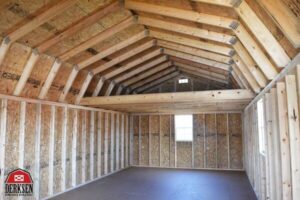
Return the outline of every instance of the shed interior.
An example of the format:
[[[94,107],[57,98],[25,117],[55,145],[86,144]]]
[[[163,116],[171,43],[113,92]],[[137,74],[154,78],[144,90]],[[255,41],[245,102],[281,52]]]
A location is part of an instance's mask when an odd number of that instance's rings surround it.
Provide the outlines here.
[[[18,199],[23,197],[8,196],[6,178],[14,169],[23,169],[30,173],[33,181],[33,194],[23,199],[154,199],[161,199],[276,200],[300,200],[300,130],[299,115],[300,93],[300,2],[296,0],[25,0],[5,0],[0,2],[0,177],[0,199]],[[190,125],[179,126],[176,117],[190,116]],[[180,134],[190,135],[191,139],[180,139]]]

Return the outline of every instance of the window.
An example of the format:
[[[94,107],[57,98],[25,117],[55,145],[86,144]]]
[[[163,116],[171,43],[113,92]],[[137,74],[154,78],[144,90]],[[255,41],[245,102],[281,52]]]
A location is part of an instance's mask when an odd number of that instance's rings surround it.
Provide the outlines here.
[[[175,137],[176,141],[193,141],[193,119],[192,115],[175,115]]]
[[[260,99],[257,103],[257,113],[258,125],[259,143],[259,150],[262,155],[265,155],[265,121],[264,110],[264,106],[263,99]]]
[[[178,83],[179,81],[179,85],[180,84],[188,83],[188,79],[186,78],[181,78],[183,79],[179,79]]]

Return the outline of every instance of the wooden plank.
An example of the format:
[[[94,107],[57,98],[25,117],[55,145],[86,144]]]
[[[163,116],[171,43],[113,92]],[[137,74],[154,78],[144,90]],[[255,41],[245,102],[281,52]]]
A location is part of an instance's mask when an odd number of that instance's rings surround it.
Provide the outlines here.
[[[201,102],[230,102],[234,100],[251,99],[255,96],[251,91],[247,90],[241,90],[235,89],[237,90],[225,90],[207,91],[189,92],[169,93],[153,94],[131,95],[124,95],[120,98],[116,96],[106,97],[88,97],[83,99],[82,104],[91,106],[98,105],[122,104],[135,103],[167,103],[172,102],[170,103],[181,102],[190,102],[194,101]]]
[[[35,29],[46,22],[58,15],[72,6],[76,3],[76,1],[70,0],[64,0],[55,4],[47,10],[38,15],[33,18],[27,23],[23,25],[7,35],[12,42],[13,42],[19,39]]]
[[[66,172],[67,174],[66,167],[67,157],[66,153],[67,149],[67,137],[68,117],[68,109],[69,108],[65,107],[63,109],[63,113],[62,120],[63,118],[62,129],[62,149],[61,160],[62,158],[61,165],[61,191],[64,191],[66,188]]]
[[[59,101],[62,102],[64,101],[74,81],[79,71],[78,67],[75,65],[72,70],[68,78],[64,88],[59,98]]]
[[[108,172],[108,133],[109,135],[108,131],[109,132],[108,128],[109,124],[108,126],[109,123],[108,118],[108,114],[106,111],[105,116],[105,129],[104,144],[104,174],[105,176]]]
[[[0,144],[0,168],[1,172],[0,177],[0,195],[1,199],[4,199],[4,191],[5,185],[4,187],[5,179],[5,149],[6,141],[7,123],[7,100],[5,99],[1,99],[1,111],[0,120],[1,118],[0,125],[0,139],[1,137]]]
[[[38,46],[37,48],[40,52],[44,52],[50,48],[51,47],[63,40],[88,27],[92,25],[103,18],[109,14],[113,12],[115,12],[120,9],[121,5],[120,2],[116,1],[106,6],[96,10],[87,16],[78,20],[64,30],[47,40]]]
[[[74,110],[73,113],[73,119],[72,136],[72,170],[72,187],[74,187],[76,186],[77,174],[77,144],[78,126],[78,110]]]
[[[82,175],[81,179],[81,183],[85,183],[86,181],[86,154],[87,148],[86,150],[87,140],[87,111],[84,111],[84,113],[82,119],[82,149],[82,153],[81,158],[82,156],[81,171],[81,175]]]
[[[225,70],[229,71],[230,67],[229,65],[222,63],[221,63],[207,59],[196,56],[181,52],[175,50],[165,49],[164,52],[165,53],[168,55],[184,59],[192,61],[198,63],[206,65],[217,68],[224,70]]]
[[[238,0],[192,0],[192,1],[204,3],[216,5],[228,7],[233,7],[234,5]]]
[[[92,95],[94,97],[98,96],[104,84],[105,80],[103,77],[101,77],[98,82],[96,87]]]
[[[292,11],[292,9],[287,6],[283,1],[277,0],[259,0],[259,2],[265,9],[269,14],[270,16],[277,25],[288,39],[293,45],[296,48],[300,48],[300,24],[299,20]]]
[[[280,187],[282,188],[282,199],[284,200],[288,200],[292,199],[292,194],[291,187],[292,183],[291,178],[291,164],[290,149],[289,132],[288,125],[289,127],[287,112],[288,114],[287,105],[286,87],[284,82],[280,82],[276,84],[277,91],[278,119],[278,128],[280,140],[281,164],[281,172],[282,182]]]
[[[128,114],[125,114],[125,167],[128,167],[129,165],[130,160],[129,155],[130,157],[129,153],[130,155],[130,136],[129,129],[130,131],[129,122],[129,118]]]
[[[165,62],[155,67],[154,68],[147,71],[138,75],[137,76],[125,81],[124,83],[123,81],[123,85],[128,86],[135,83],[152,75],[169,67],[172,65],[172,62],[168,61],[170,62]],[[175,69],[176,68],[173,68],[173,72]]]
[[[121,162],[121,169],[123,169],[125,165],[125,158],[126,156],[124,155],[126,151],[125,148],[126,147],[125,144],[125,139],[126,135],[124,134],[126,134],[125,127],[125,117],[124,115],[126,114],[122,114],[121,117],[121,160],[120,158]]]
[[[25,144],[25,135],[26,117],[26,102],[21,102],[20,107],[20,118],[19,123],[20,121],[19,130],[19,149],[18,147],[19,155],[19,163],[18,165],[20,169],[24,169],[24,160]]]
[[[35,199],[39,199],[40,197],[40,152],[41,144],[40,146],[41,140],[41,104],[36,104],[36,114],[35,133],[35,156],[34,177],[34,197]],[[63,179],[63,174],[60,175],[62,175],[62,179],[61,180]],[[1,120],[2,122],[2,117]],[[2,172],[2,169],[1,170]],[[62,188],[62,185],[61,186]]]
[[[115,131],[116,129],[116,135],[115,133],[116,137],[115,142],[116,142],[115,149],[116,149],[115,158],[115,162],[116,168],[114,168],[118,171],[120,167],[119,168],[120,164],[120,150],[119,152],[120,144],[120,115],[118,114],[116,114],[116,126]]]
[[[118,51],[120,51],[119,50],[131,45],[144,38],[148,35],[148,32],[144,30],[141,32],[140,32],[129,38],[116,44],[117,45],[112,46],[89,58],[83,61],[78,64],[79,68],[79,69],[83,69],[88,66]]]
[[[215,61],[226,64],[230,64],[231,62],[231,57],[215,53],[209,51],[201,50],[201,49],[183,45],[175,42],[171,42],[163,40],[158,40],[157,43],[158,46],[173,50],[174,50],[190,54],[196,56],[204,58]]]
[[[85,80],[84,83],[83,83],[79,93],[76,98],[75,103],[75,104],[79,104],[87,89],[93,77],[94,76],[92,72],[89,72],[87,75]]]
[[[230,29],[230,25],[234,20],[229,18],[221,17],[198,12],[194,11],[186,10],[170,7],[141,2],[130,0],[125,1],[125,6],[127,9],[145,12],[172,17],[174,18],[187,20],[210,25],[216,26],[228,29]]]
[[[5,37],[2,41],[0,48],[0,66],[1,66],[9,49],[10,47],[12,42],[10,41],[8,37]]]
[[[13,95],[18,96],[20,95],[27,82],[28,78],[29,78],[34,66],[39,58],[40,56],[37,50],[35,49],[33,49],[31,54],[24,68],[21,76],[16,85],[14,90]]]
[[[118,83],[123,81],[133,76],[149,69],[154,67],[167,60],[168,57],[166,56],[162,56],[158,58],[150,61],[151,62],[148,62],[142,66],[135,69],[123,75],[118,77],[119,78],[114,79],[114,81]]]
[[[299,160],[300,154],[300,142],[299,133],[300,135],[299,126],[299,112],[298,101],[296,85],[296,79],[294,75],[287,75],[285,80],[286,80],[287,105],[288,111],[289,134],[290,138],[290,145],[291,161],[291,165],[292,187],[292,194],[293,198],[299,198],[300,196],[300,164]]]
[[[222,33],[215,32],[213,31],[209,31],[205,29],[198,28],[177,23],[170,22],[163,20],[158,20],[158,19],[141,16],[139,16],[138,19],[138,23],[142,24],[148,27],[152,27],[166,30],[188,35],[201,38],[231,45],[231,42],[234,38],[234,36]]]
[[[241,90],[242,89],[248,89],[250,88],[246,88],[240,78],[236,73],[235,71],[231,71],[231,74],[234,79],[238,84]]]
[[[233,49],[225,46],[218,45],[211,43],[209,43],[194,39],[191,39],[187,37],[183,37],[178,35],[166,33],[159,31],[154,30],[150,30],[150,36],[156,38],[156,39],[165,40],[171,42],[175,42],[184,45],[200,49],[208,51],[215,53],[217,53],[228,56],[232,56],[234,51]]]
[[[271,80],[278,74],[275,67],[270,61],[256,42],[248,32],[242,24],[236,24],[232,26],[234,32],[244,46],[247,50],[248,52],[258,65],[268,80]]]
[[[114,172],[115,170],[115,161],[114,163],[115,155],[115,114],[111,113],[111,124],[110,126],[111,130],[110,135],[111,133],[110,138],[111,138],[110,141],[111,142],[110,145],[110,173]]]
[[[94,178],[94,143],[95,127],[95,113],[96,112],[92,111],[90,113],[90,142],[89,140],[90,146],[89,144],[90,148],[90,153],[89,157],[90,165],[89,163],[90,169],[90,179],[93,180]]]
[[[120,85],[118,88],[117,93],[116,91],[116,95],[121,95],[122,92],[124,88],[124,86]]]
[[[236,51],[241,60],[245,63],[246,66],[249,70],[253,76],[254,77],[261,88],[265,87],[267,85],[267,81],[265,77],[261,71],[257,66],[255,62],[251,57],[243,45],[238,41],[233,46],[233,47]]]
[[[106,91],[104,96],[110,96],[110,95],[114,88],[116,84],[114,81],[111,81]]]
[[[56,108],[55,106],[51,106],[51,114],[49,131],[50,135],[49,146],[49,168],[48,174],[49,172],[48,185],[48,195],[51,196],[52,196],[54,192],[53,193],[54,171],[54,164],[55,157],[54,153],[55,147],[55,122]]]
[[[103,169],[102,162],[102,132],[104,132],[103,123],[102,124],[103,113],[101,112],[96,112],[98,113],[97,130],[97,177],[101,177],[102,173],[102,167]]]
[[[60,59],[64,61],[68,60],[69,59],[77,54],[81,52],[110,37],[116,33],[134,24],[136,20],[132,17],[129,17],[121,22],[116,24],[105,30],[90,38],[86,41],[78,45],[59,56]]]
[[[239,68],[234,62],[231,66],[233,70],[237,75],[245,87],[246,89],[250,89],[250,86],[248,82],[245,78],[243,74]]]
[[[132,160],[131,165],[139,165],[140,155],[139,157],[140,151],[139,138],[139,123],[140,119],[139,116],[133,116],[132,119],[132,129],[131,134],[132,132],[132,149],[131,147],[132,154],[131,158]]]
[[[51,68],[43,85],[38,97],[40,99],[44,99],[48,92],[53,82],[55,77],[59,70],[62,64],[62,63],[59,59],[55,59],[55,60]]]
[[[254,11],[251,8],[246,1],[242,1],[235,9],[239,16],[255,36],[260,43],[264,48],[278,67],[285,67],[291,60],[282,47],[276,39],[269,30],[258,17]]]

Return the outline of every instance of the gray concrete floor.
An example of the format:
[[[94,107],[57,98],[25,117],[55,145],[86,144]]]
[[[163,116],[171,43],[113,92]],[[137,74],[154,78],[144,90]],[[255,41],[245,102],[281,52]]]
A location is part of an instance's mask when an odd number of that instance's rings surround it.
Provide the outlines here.
[[[222,171],[194,170],[168,169],[142,168],[137,168],[133,167],[120,172],[63,194],[51,199],[54,200],[257,200],[245,173],[244,172]]]

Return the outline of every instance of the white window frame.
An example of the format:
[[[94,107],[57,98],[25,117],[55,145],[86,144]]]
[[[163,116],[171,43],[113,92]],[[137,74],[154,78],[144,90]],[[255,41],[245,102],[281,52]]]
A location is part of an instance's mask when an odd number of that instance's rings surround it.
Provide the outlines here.
[[[174,119],[175,131],[175,141],[178,142],[193,142],[193,115],[175,115]],[[183,126],[179,126],[178,123],[175,122],[181,118],[182,121],[182,117],[186,117],[190,118],[189,124]],[[186,137],[179,136],[179,129],[188,129],[189,133],[190,134]]]

